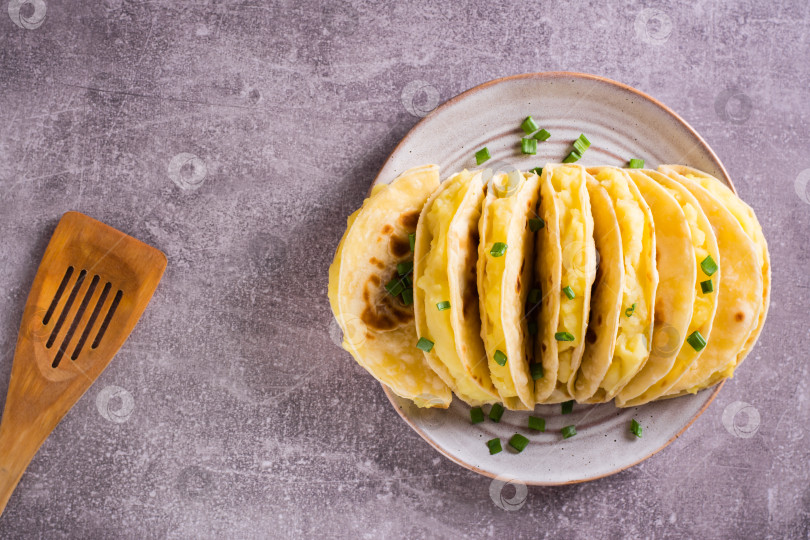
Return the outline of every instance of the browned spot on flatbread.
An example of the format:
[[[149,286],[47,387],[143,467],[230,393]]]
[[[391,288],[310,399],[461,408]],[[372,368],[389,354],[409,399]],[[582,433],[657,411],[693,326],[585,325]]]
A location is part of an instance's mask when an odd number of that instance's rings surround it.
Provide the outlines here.
[[[395,235],[391,235],[389,242],[389,250],[391,254],[398,258],[404,257],[410,253],[410,241],[406,236],[405,238]]]
[[[739,312],[735,314],[735,321],[740,322],[741,322],[745,319],[745,315],[743,312]]]
[[[419,219],[420,211],[415,210],[408,212],[404,213],[399,217],[398,221],[406,230],[411,231],[415,231]]]
[[[371,257],[369,261],[370,263],[380,269],[384,269],[386,267],[385,266],[384,262],[380,260],[375,257]],[[376,277],[378,276],[373,276]]]
[[[368,329],[380,331],[392,330],[412,321],[414,316],[412,307],[403,305],[399,299],[392,296],[382,285],[382,278],[376,274],[370,276],[363,287],[363,299],[365,306],[360,317]]]
[[[596,342],[597,338],[595,331],[589,325],[586,332],[586,340],[589,344],[593,344]]]
[[[381,232],[386,235],[390,234],[393,230],[393,227],[389,224],[385,224],[382,229]]]

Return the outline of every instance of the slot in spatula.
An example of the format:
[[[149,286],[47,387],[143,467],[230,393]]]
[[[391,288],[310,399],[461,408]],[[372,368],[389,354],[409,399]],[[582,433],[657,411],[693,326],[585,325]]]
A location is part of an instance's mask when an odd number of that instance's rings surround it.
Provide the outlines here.
[[[0,427],[0,515],[27,466],[41,445],[63,417],[99,376],[130,334],[151,298],[168,262],[162,252],[104,224],[77,212],[67,212],[60,220],[44,254],[25,306],[15,352],[7,397]]]

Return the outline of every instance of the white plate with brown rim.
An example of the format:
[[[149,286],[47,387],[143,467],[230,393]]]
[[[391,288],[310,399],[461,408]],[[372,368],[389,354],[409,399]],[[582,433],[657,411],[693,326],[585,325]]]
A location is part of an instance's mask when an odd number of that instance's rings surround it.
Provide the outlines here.
[[[585,133],[592,143],[579,164],[626,166],[630,158],[643,158],[649,169],[668,162],[693,166],[716,176],[734,189],[725,168],[707,143],[680,117],[658,101],[626,85],[597,76],[565,72],[549,72],[513,76],[494,80],[469,90],[442,104],[416,125],[395,148],[373,183],[388,182],[410,167],[431,163],[440,165],[442,178],[465,168],[476,169],[474,153],[485,145],[493,157],[483,166],[504,170],[526,170],[563,159],[580,133]],[[469,469],[488,476],[515,479],[531,485],[557,485],[593,480],[619,472],[648,458],[677,438],[710,404],[723,384],[695,394],[623,410],[611,404],[575,405],[571,414],[561,414],[561,405],[538,405],[533,413],[507,410],[498,424],[488,419],[473,426],[470,421],[470,407],[456,398],[447,410],[421,409],[383,388],[397,411],[416,432],[446,457]],[[539,143],[536,156],[520,154],[521,122],[528,114],[553,135],[548,141]],[[519,456],[506,443],[517,432],[531,441]],[[529,414],[545,418],[546,432],[533,432],[527,428]],[[499,437],[504,451],[491,456],[485,441]],[[644,429],[641,439],[630,433],[630,420],[636,419]],[[577,435],[564,440],[560,429],[573,424]]]

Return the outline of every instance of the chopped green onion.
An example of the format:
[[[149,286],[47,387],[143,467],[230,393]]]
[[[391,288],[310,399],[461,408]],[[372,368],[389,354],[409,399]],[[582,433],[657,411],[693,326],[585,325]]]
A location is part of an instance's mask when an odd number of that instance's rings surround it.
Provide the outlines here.
[[[578,161],[582,157],[581,154],[576,151],[571,151],[568,156],[564,158],[563,163],[573,163]]]
[[[625,310],[625,314],[628,318],[632,316],[636,307],[636,303],[633,303],[631,307],[630,307]]]
[[[541,229],[544,228],[545,224],[544,220],[541,218],[530,218],[528,222],[529,226],[531,232],[536,232]]]
[[[433,342],[423,337],[420,337],[416,345],[417,348],[425,352],[430,352],[434,346]]]
[[[567,332],[558,332],[554,334],[556,341],[573,341],[576,339],[575,338],[571,333]]]
[[[385,285],[386,290],[393,296],[399,296],[405,288],[405,286],[399,278],[395,277]]]
[[[528,171],[537,174],[538,176],[542,175],[543,169],[542,167],[538,167],[531,169]]]
[[[509,445],[519,453],[523,451],[526,447],[530,441],[524,436],[516,433],[511,437],[509,441]]]
[[[507,357],[501,350],[497,350],[494,354],[494,360],[497,364],[504,367],[507,361]]]
[[[534,288],[529,291],[528,297],[528,302],[531,304],[536,304],[540,302],[542,298],[542,290],[538,288]]]
[[[568,425],[570,426],[563,427],[561,430],[562,435],[564,439],[566,439],[574,436],[577,434],[576,429],[574,425]]]
[[[573,290],[570,286],[567,286],[562,289],[562,291],[565,295],[567,297],[570,299],[574,299],[575,298],[575,294]]]
[[[528,428],[536,431],[545,432],[545,419],[533,416],[529,416],[528,421]]]
[[[686,338],[687,341],[694,350],[699,352],[705,347],[707,343],[705,339],[700,332],[696,330]]]
[[[521,138],[521,153],[526,154],[533,155],[537,153],[537,141],[532,138]]]
[[[589,147],[590,147],[591,143],[584,134],[581,134],[577,140],[573,143],[574,149],[582,156]]]
[[[486,444],[489,449],[490,455],[493,455],[501,452],[502,448],[501,443],[499,438],[495,438],[490,440]]]
[[[630,428],[630,432],[637,437],[640,438],[642,437],[642,426],[637,420],[633,419],[631,421]]]
[[[413,283],[412,275],[411,274],[404,276],[404,280],[408,286],[412,287]]]
[[[537,321],[530,321],[528,324],[528,331],[529,335],[533,335],[531,336],[537,335],[538,331]]]
[[[533,380],[537,380],[543,378],[544,374],[544,370],[542,364],[543,363],[530,363],[530,372]]]
[[[409,235],[409,239],[410,251],[414,253],[415,247],[415,233],[410,233]]]
[[[413,304],[413,288],[407,288],[402,291],[401,296],[404,305],[409,306]]]
[[[405,261],[397,264],[397,271],[400,276],[405,275],[411,273],[413,269],[413,265],[414,265],[413,261]]]
[[[644,168],[646,162],[642,159],[633,158],[629,160],[628,168],[633,169],[640,169]]]
[[[501,242],[497,242],[493,244],[493,245],[490,251],[491,256],[496,257],[501,257],[506,253],[507,249],[507,244]]]
[[[551,135],[546,129],[542,129],[536,133],[533,137],[538,140],[541,141],[545,141],[549,139]]]
[[[709,254],[700,264],[701,268],[706,275],[709,276],[713,275],[718,269],[718,266],[712,257]]]
[[[436,304],[436,306],[438,311],[443,311],[449,309],[450,309],[451,305],[449,301],[443,301]]]
[[[574,400],[568,400],[570,401],[563,402],[561,405],[561,413],[564,414],[568,414],[572,413],[574,404]]]
[[[498,403],[492,404],[489,414],[489,419],[497,423],[500,422],[504,412],[504,408],[502,404]]]
[[[527,135],[537,131],[539,127],[531,116],[529,116],[522,122],[521,127]]]
[[[485,418],[483,411],[481,407],[475,407],[470,410],[470,414],[471,424],[475,424],[483,422]]]
[[[705,294],[713,292],[713,283],[711,279],[703,281],[700,284],[703,294]]]
[[[482,149],[478,150],[475,154],[476,162],[478,166],[490,159],[491,157],[490,153],[487,147],[483,147]]]

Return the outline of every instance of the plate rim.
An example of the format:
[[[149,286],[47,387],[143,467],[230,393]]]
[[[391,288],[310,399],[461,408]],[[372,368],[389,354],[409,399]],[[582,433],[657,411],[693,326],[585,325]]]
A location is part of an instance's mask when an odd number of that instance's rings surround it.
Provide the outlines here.
[[[721,173],[720,180],[726,183],[736,195],[737,191],[725,166],[711,147],[690,124],[670,108],[655,98],[629,85],[601,76],[580,72],[558,71],[546,71],[511,75],[490,80],[462,92],[439,105],[414,125],[389,154],[369,187],[369,192],[376,185],[381,182],[381,178],[391,160],[415,134],[437,115],[462,100],[480,91],[496,85],[518,80],[555,79],[578,79],[602,83],[633,94],[657,107],[687,130],[713,159],[718,166]],[[515,477],[514,479],[531,486],[561,486],[593,481],[616,474],[632,467],[648,459],[668,446],[677,439],[705,412],[718,395],[727,380],[723,380],[713,388],[707,400],[680,430],[662,445],[635,461],[603,474],[561,482],[529,481]],[[392,390],[385,385],[380,383],[387,398],[399,416],[424,440],[437,451],[453,462],[471,471],[486,477],[495,479],[500,476],[475,466],[451,454],[428,436],[423,429],[410,419],[396,402],[396,397]]]

